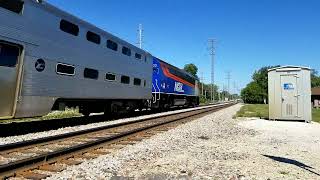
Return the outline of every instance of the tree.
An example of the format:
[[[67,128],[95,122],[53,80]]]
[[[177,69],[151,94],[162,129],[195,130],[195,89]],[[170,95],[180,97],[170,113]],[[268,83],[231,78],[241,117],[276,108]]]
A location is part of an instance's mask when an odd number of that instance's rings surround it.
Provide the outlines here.
[[[266,98],[266,94],[264,90],[257,82],[253,81],[254,82],[249,83],[246,88],[244,88],[241,92],[241,96],[244,102],[247,103],[253,104],[256,103],[263,103],[265,98]]]
[[[245,103],[262,103],[265,101],[263,100],[268,100],[268,69],[274,68],[280,66],[265,66],[267,67],[263,67],[256,71],[254,73],[252,77],[252,82],[248,84],[246,88],[242,90],[241,95],[241,96]]]
[[[312,71],[311,69],[311,85],[312,89],[314,87],[320,87],[320,77],[318,76],[318,72],[317,71],[313,69]]]
[[[197,66],[192,63],[191,64],[187,64],[184,66],[184,70],[194,76],[197,77],[197,74],[198,70]]]

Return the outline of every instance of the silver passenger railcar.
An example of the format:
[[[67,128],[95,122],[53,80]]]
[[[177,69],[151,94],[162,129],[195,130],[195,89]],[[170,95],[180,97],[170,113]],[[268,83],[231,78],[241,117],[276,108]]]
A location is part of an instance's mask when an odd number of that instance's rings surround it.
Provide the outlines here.
[[[82,113],[87,115],[93,112],[128,110],[145,107],[148,100],[152,98],[152,58],[150,54],[110,34],[45,2],[33,0],[1,0],[0,6],[0,119],[40,116],[48,113],[52,110],[62,109],[66,106],[79,106]]]

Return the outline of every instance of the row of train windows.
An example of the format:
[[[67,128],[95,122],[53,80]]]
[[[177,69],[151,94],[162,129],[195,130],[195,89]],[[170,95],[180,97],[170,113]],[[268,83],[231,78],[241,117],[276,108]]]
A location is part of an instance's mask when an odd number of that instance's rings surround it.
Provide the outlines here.
[[[79,26],[65,20],[61,20],[60,25],[60,29],[65,32],[75,36],[78,36],[80,31]],[[101,42],[101,36],[93,32],[89,31],[88,31],[86,35],[87,40],[91,42],[96,44],[100,44]],[[106,44],[107,48],[108,48],[114,51],[118,51],[118,44],[115,42],[109,39]],[[123,46],[122,49],[122,54],[129,56],[131,56],[131,49],[127,47]],[[142,60],[142,55],[138,53],[135,53],[135,58]]]
[[[0,0],[0,7],[4,8],[10,11],[20,14],[23,8],[24,2],[20,0]],[[60,29],[64,32],[68,33],[75,36],[78,36],[80,31],[79,26],[70,22],[65,20],[61,20],[60,23]],[[89,31],[88,31],[86,35],[86,39],[91,42],[97,44],[101,44],[101,36],[93,32]],[[118,51],[118,44],[115,42],[111,40],[107,40],[107,45],[106,43],[107,48],[108,48],[114,51]],[[132,54],[130,48],[123,46],[122,49],[122,54],[129,56],[133,55]],[[138,53],[135,53],[135,58],[140,60],[142,59],[142,55]],[[145,56],[145,60],[146,62],[146,58]]]
[[[75,67],[71,65],[63,64],[59,63],[56,67],[56,72],[59,74],[63,75],[67,75],[71,76],[75,75]],[[98,70],[87,68],[85,68],[84,71],[84,77],[89,79],[93,79],[97,80],[99,76],[99,74]],[[116,81],[116,75],[112,73],[106,73],[105,79],[109,81]],[[122,75],[120,81],[121,83],[126,84],[130,84],[130,77],[128,76]],[[142,80],[138,78],[134,78],[133,83],[133,84],[137,86],[141,86],[142,82]],[[146,80],[144,80],[144,86],[146,86]]]

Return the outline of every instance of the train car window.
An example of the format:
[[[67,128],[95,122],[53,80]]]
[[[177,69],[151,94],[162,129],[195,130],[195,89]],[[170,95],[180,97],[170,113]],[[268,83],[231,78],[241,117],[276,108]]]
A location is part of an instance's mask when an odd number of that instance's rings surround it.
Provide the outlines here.
[[[145,55],[144,61],[147,62],[147,57]]]
[[[75,75],[75,67],[72,65],[65,64],[59,63],[58,65],[57,63],[56,69],[56,73],[62,75],[66,75],[71,76]]]
[[[19,48],[17,47],[6,44],[1,44],[0,42],[0,66],[9,67],[16,67],[16,66],[20,52]]]
[[[146,80],[144,80],[144,87],[146,87]]]
[[[141,86],[141,79],[135,78],[134,79],[134,85],[139,86]]]
[[[122,52],[124,55],[131,56],[131,49],[127,48],[128,47],[123,47],[122,50]]]
[[[116,79],[116,75],[111,73],[107,73],[106,76],[106,80],[113,81],[117,80]]]
[[[61,20],[60,23],[60,29],[65,32],[75,36],[78,36],[79,34],[79,26],[76,25],[72,23],[65,20]]]
[[[0,3],[0,7],[1,7],[15,13],[20,14],[22,11],[24,3],[22,0],[1,0]]]
[[[111,40],[107,40],[107,48],[108,48],[112,50],[117,51],[118,49],[118,44],[115,42]]]
[[[126,84],[130,84],[130,77],[126,76],[121,76],[121,83]]]
[[[141,60],[142,59],[142,55],[137,53],[135,53],[135,57],[136,59],[140,59]]]
[[[99,74],[98,70],[86,68],[84,70],[84,77],[90,79],[98,79]]]
[[[87,40],[96,44],[100,44],[101,40],[101,37],[97,34],[90,31],[88,31],[86,36]]]

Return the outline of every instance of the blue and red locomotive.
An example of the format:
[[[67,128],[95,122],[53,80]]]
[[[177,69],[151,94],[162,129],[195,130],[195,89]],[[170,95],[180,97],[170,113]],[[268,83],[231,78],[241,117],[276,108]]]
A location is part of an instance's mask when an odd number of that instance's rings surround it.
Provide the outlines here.
[[[197,78],[191,75],[185,71],[180,69],[165,62],[153,56],[153,75],[152,86],[153,102],[153,106],[159,108],[166,108],[174,106],[195,106],[199,104],[198,85]]]

